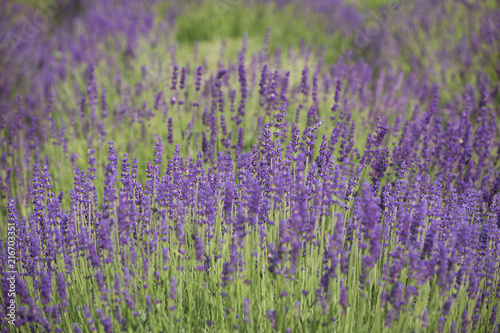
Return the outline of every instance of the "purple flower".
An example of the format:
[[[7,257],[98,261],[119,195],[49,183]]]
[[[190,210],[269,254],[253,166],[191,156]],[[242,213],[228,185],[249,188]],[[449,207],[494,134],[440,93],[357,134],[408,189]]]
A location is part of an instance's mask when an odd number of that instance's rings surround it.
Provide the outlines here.
[[[450,310],[452,303],[452,299],[451,297],[446,300],[444,306],[443,304],[442,314],[445,318],[447,316]]]
[[[307,101],[308,94],[309,90],[308,83],[308,77],[309,69],[306,65],[304,69],[302,72],[302,78],[301,82],[300,91],[303,95],[304,93],[304,101]]]
[[[84,314],[86,318],[88,324],[92,327],[94,326],[94,320],[90,311],[87,305],[84,305],[83,308]]]
[[[233,199],[233,188],[232,183],[229,183],[226,188],[225,195],[223,210],[228,217],[231,218],[232,205]]]
[[[170,283],[169,296],[170,299],[175,300],[177,296],[177,280],[175,276],[173,276]]]
[[[267,316],[272,325],[273,329],[276,329],[277,317],[277,315],[276,311],[269,309],[267,312]]]
[[[58,294],[61,299],[66,299],[67,297],[66,284],[64,274],[61,272],[60,272],[57,277],[57,286]]]
[[[167,139],[169,144],[173,144],[173,127],[172,118],[169,118],[168,121],[168,134]]]
[[[265,102],[264,103],[265,100],[264,99],[267,94],[266,91],[267,71],[267,65],[264,65],[262,70],[260,82],[259,84],[260,88],[259,93],[261,96],[260,106],[264,106]]]
[[[122,293],[123,297],[123,299],[127,305],[130,310],[134,310],[135,308],[135,303],[128,289],[124,288]]]
[[[248,323],[250,320],[250,315],[249,302],[248,298],[246,298],[244,299],[243,310],[245,318],[244,320]]]
[[[392,325],[392,323],[394,315],[394,309],[390,309],[387,314],[386,317],[385,323],[385,327],[386,327],[390,328]]]
[[[340,94],[342,87],[342,82],[339,78],[336,82],[336,88],[334,98],[334,104],[331,110],[334,112],[338,110],[340,98]]]
[[[42,304],[46,305],[51,302],[51,294],[52,284],[51,277],[47,272],[43,271],[41,275],[41,296]]]
[[[159,91],[161,92],[158,92],[155,100],[154,107],[155,110],[158,110],[160,106],[160,102],[162,101],[162,97],[163,91]]]
[[[227,73],[227,70],[225,69],[221,69],[223,70],[219,70],[217,74],[216,79],[219,80]]]
[[[186,76],[187,71],[186,67],[182,67],[181,71],[181,75],[179,89],[184,89]]]
[[[444,328],[444,324],[446,320],[446,318],[442,316],[439,318],[438,325],[438,332],[441,333],[442,333]]]
[[[175,65],[173,66],[172,77],[170,90],[176,90],[177,85],[177,81],[178,69],[179,69],[177,65]]]
[[[96,311],[100,320],[100,321],[104,328],[104,331],[107,333],[112,333],[113,331],[113,329],[111,317],[106,317],[103,312],[100,308],[97,308]]]
[[[345,308],[347,304],[347,295],[348,287],[346,286],[342,286],[341,288],[339,301],[339,305],[340,305]]]
[[[202,74],[202,66],[198,66],[196,70],[195,81],[195,89],[198,93],[199,92],[201,88]]]
[[[469,321],[468,316],[468,312],[467,308],[463,311],[462,315],[461,332],[464,333],[468,331],[468,327]]]
[[[72,324],[73,332],[77,333],[81,333],[81,329],[79,327],[77,323],[74,323]]]
[[[200,235],[197,235],[195,241],[195,243],[196,257],[198,261],[204,261],[205,259],[205,251],[204,244],[203,240]]]
[[[492,308],[490,318],[490,325],[494,325],[496,321],[497,311],[498,305],[494,305]]]

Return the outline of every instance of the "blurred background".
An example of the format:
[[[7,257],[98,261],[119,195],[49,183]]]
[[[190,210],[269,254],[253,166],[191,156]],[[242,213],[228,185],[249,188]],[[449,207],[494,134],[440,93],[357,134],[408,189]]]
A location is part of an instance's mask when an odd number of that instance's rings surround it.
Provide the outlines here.
[[[1,1],[0,91],[3,98],[14,98],[17,89],[30,87],[34,93],[43,95],[57,75],[67,51],[71,51],[72,61],[79,63],[104,59],[106,46],[113,44],[113,51],[121,54],[124,64],[131,59],[140,64],[152,53],[166,49],[175,42],[179,53],[193,48],[196,41],[207,62],[216,61],[221,41],[225,40],[227,57],[237,54],[244,34],[248,34],[248,47],[250,52],[259,50],[269,28],[268,51],[274,53],[280,50],[285,54],[290,47],[311,49],[315,54],[323,52],[325,64],[333,64],[342,56],[358,60],[363,59],[379,69],[389,67],[419,76],[427,76],[439,83],[443,91],[453,91],[445,88],[465,82],[473,83],[480,79],[498,81],[498,25],[500,21],[497,1],[462,1],[329,0],[301,0],[251,1],[237,0],[174,1],[141,1],[21,0],[17,1]],[[140,43],[149,44],[138,49]]]

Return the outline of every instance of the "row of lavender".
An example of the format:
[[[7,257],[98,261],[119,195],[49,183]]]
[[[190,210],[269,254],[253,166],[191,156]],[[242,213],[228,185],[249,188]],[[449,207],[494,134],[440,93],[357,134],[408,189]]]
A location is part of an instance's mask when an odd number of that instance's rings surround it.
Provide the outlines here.
[[[148,46],[153,52],[162,46],[173,41],[176,19],[183,12],[182,3],[173,2],[168,6],[160,6],[154,1],[137,3],[125,1],[118,4],[111,1],[90,2],[53,0],[32,8],[3,0],[0,27],[0,49],[3,55],[0,70],[0,97],[9,99],[20,89],[30,92],[28,98],[39,107],[57,82],[73,75],[75,68],[68,70],[67,63],[84,64],[93,61],[109,61],[112,65],[117,59],[110,59],[98,46],[104,43],[119,51],[129,64],[140,57],[139,43],[143,39],[148,40]],[[413,74],[419,79],[435,75],[447,92],[457,81],[462,84],[476,81],[480,73],[494,74],[500,72],[496,56],[500,47],[497,32],[500,13],[492,1],[473,3],[444,0],[437,3],[425,0],[413,2],[388,1],[387,5],[378,10],[363,12],[340,1],[309,0],[297,2],[301,6],[325,14],[328,18],[327,30],[343,32],[339,49],[328,51],[340,55],[346,52],[356,57],[366,55],[375,66],[384,68],[394,64],[388,59],[397,59],[401,62],[398,66],[414,68]],[[231,15],[231,7],[245,5],[242,1],[217,2],[223,14]],[[295,2],[291,0],[280,0],[275,3],[281,6]],[[160,11],[161,21],[155,24],[155,15]]]
[[[97,153],[105,157],[101,145],[125,129],[139,129],[131,134],[143,140],[120,138],[121,145],[139,154],[159,134],[171,145],[176,138],[185,150],[183,156],[201,151],[205,162],[216,163],[216,150],[231,149],[235,158],[254,144],[264,143],[268,148],[270,138],[262,135],[273,126],[284,131],[277,134],[284,145],[294,137],[287,132],[298,133],[301,121],[308,127],[303,132],[307,157],[311,160],[320,148],[315,143],[320,138],[331,147],[340,142],[338,162],[346,161],[346,176],[354,172],[357,162],[373,166],[372,184],[381,181],[388,166],[391,174],[397,174],[398,166],[404,161],[421,172],[427,171],[432,175],[441,174],[446,184],[453,183],[463,192],[470,182],[478,185],[489,204],[500,187],[497,168],[499,151],[494,104],[494,97],[490,92],[493,88],[486,79],[481,81],[476,89],[468,85],[462,94],[445,103],[440,102],[440,90],[437,85],[429,86],[428,80],[415,83],[415,76],[389,70],[370,83],[374,70],[364,62],[346,64],[341,60],[333,66],[323,66],[321,49],[314,57],[318,62],[312,74],[307,64],[300,70],[296,63],[311,56],[311,49],[290,50],[288,59],[293,72],[280,68],[281,58],[270,59],[261,52],[245,62],[245,45],[240,53],[238,64],[228,63],[227,69],[211,72],[206,64],[191,68],[177,65],[174,48],[170,70],[171,76],[167,81],[163,72],[148,73],[144,67],[134,90],[118,77],[110,85],[115,86],[112,105],[109,96],[110,92],[97,82],[94,63],[89,64],[85,72],[86,84],[85,89],[77,88],[69,98],[49,92],[42,113],[27,99],[25,104],[21,95],[11,104],[2,103],[0,129],[5,135],[0,144],[2,149],[0,183],[2,198],[14,197],[17,205],[31,206],[33,181],[27,176],[33,163],[61,165],[57,158],[51,162],[47,153],[40,155],[40,148],[51,144],[63,160],[71,160],[71,168],[82,167],[82,159],[95,153],[85,153],[85,149],[97,149]],[[277,106],[286,102],[295,109],[286,115]],[[55,109],[71,102],[76,107],[61,114]],[[322,119],[328,123],[316,131],[310,129]],[[364,135],[375,127],[383,134]],[[69,186],[62,184],[58,189],[67,191]],[[284,124],[274,126],[275,118]],[[97,169],[97,173],[101,178],[105,173]],[[336,118],[337,110],[345,110]],[[389,121],[394,124],[389,131]]]
[[[63,194],[53,194],[49,168],[34,166],[32,189],[33,210],[27,218],[18,218],[13,201],[9,201],[9,221],[18,231],[19,276],[16,282],[21,304],[19,325],[39,325],[45,329],[74,325],[92,329],[96,325],[106,330],[116,327],[153,327],[168,330],[177,325],[198,328],[213,323],[252,327],[266,325],[281,328],[317,325],[345,325],[350,322],[345,315],[351,301],[357,303],[352,311],[360,314],[359,297],[368,299],[368,307],[380,306],[377,320],[369,311],[362,313],[364,325],[375,327],[381,323],[388,327],[404,313],[420,318],[416,327],[429,325],[428,313],[442,309],[442,316],[431,323],[430,329],[448,327],[497,329],[499,205],[497,158],[490,155],[491,138],[495,136],[494,118],[484,97],[477,106],[482,122],[474,127],[469,120],[471,110],[464,110],[459,124],[442,129],[441,120],[434,117],[437,101],[415,122],[390,128],[379,119],[376,132],[368,137],[362,155],[353,148],[354,125],[351,112],[333,105],[331,138],[324,135],[317,154],[313,154],[317,131],[327,124],[317,123],[301,132],[294,122],[289,129],[284,103],[273,122],[264,124],[260,144],[247,153],[239,144],[220,151],[214,164],[201,151],[195,159],[180,157],[179,145],[166,166],[162,164],[163,140],[157,139],[153,161],[147,164],[145,185],[138,181],[138,161],[125,154],[120,165],[112,142],[109,148],[101,207],[95,184],[96,162],[90,149],[88,172],[76,168],[69,210],[60,207]],[[261,323],[263,308],[254,305],[251,315],[247,304],[259,301],[267,288],[281,296],[269,298],[268,324]],[[425,296],[426,284],[434,296],[444,300],[432,302]],[[212,308],[195,310],[196,297]],[[176,315],[176,306],[186,312],[194,312],[196,317]],[[299,321],[303,315],[315,318],[310,325]],[[7,303],[8,281],[3,277],[4,299]],[[391,147],[386,145],[389,134],[398,138]],[[223,320],[218,314],[219,304],[227,310]],[[297,316],[287,315],[291,306],[296,306]],[[3,251],[3,268],[7,271],[7,253]],[[87,315],[86,324],[78,320],[78,313]],[[156,321],[157,313],[164,317],[164,321]],[[122,186],[116,190],[117,175]],[[302,303],[316,304],[312,309]],[[150,304],[155,296],[156,309]]]
[[[467,86],[449,101],[440,101],[443,92],[417,71],[407,75],[380,67],[342,60],[332,66],[324,64],[321,48],[268,53],[268,36],[262,49],[247,59],[246,43],[235,62],[225,56],[223,47],[216,69],[206,62],[196,67],[177,57],[172,47],[170,61],[154,56],[149,59],[153,73],[145,65],[135,82],[108,54],[110,70],[87,63],[83,88],[79,83],[78,65],[69,74],[41,83],[43,109],[38,96],[19,97],[15,102],[2,104],[1,191],[6,198],[8,221],[16,229],[18,326],[26,330],[147,330],[158,331],[199,330],[209,327],[219,330],[353,330],[427,330],[498,330],[496,317],[499,300],[498,247],[500,212],[496,89],[489,76],[479,72],[477,87]],[[2,304],[9,304],[8,253],[2,245]],[[126,66],[131,66],[137,42],[130,44]],[[131,139],[118,135],[127,129],[137,130]],[[75,89],[66,97],[60,93],[75,83]],[[101,145],[113,139],[119,148],[110,143],[106,154]],[[73,184],[60,175],[71,170]],[[75,103],[75,110],[68,110],[66,103]],[[114,76],[113,83],[101,78]],[[59,69],[66,71],[66,59]],[[157,136],[155,147],[149,142]]]

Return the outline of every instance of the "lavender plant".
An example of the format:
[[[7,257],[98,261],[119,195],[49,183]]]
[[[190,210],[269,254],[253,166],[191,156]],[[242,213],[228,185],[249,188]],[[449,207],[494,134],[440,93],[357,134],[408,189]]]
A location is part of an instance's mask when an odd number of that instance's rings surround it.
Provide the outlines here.
[[[0,87],[0,213],[2,217],[0,245],[1,296],[0,325],[3,331],[26,331],[269,332],[436,332],[497,332],[500,297],[500,189],[498,107],[498,35],[494,23],[499,14],[498,5],[441,2],[437,5],[421,2],[433,15],[404,2],[366,47],[350,46],[354,53],[329,48],[339,38],[350,39],[371,23],[363,14],[371,13],[339,1],[335,10],[329,1],[230,5],[241,27],[208,25],[206,31],[191,30],[197,16],[190,4],[123,3],[113,6],[108,0],[82,9],[75,24],[64,20],[51,33],[39,32],[39,41],[16,43],[0,67],[0,78],[8,78]],[[317,40],[292,40],[282,26],[264,26],[275,15],[290,15],[299,27],[313,17],[320,28],[335,28],[322,47]],[[440,35],[445,17],[457,34],[470,27],[461,37]],[[40,62],[38,67],[19,67],[15,54]],[[22,6],[3,4],[6,13],[22,13]],[[418,55],[408,54],[424,38],[429,40]],[[258,29],[245,26],[254,16],[261,20]],[[212,24],[219,18],[206,18],[210,6],[205,4],[203,16]],[[322,20],[326,12],[337,18],[334,23]],[[458,24],[467,12],[470,19],[464,28]],[[16,304],[14,318],[9,317],[9,304]],[[18,29],[22,20],[6,27]]]

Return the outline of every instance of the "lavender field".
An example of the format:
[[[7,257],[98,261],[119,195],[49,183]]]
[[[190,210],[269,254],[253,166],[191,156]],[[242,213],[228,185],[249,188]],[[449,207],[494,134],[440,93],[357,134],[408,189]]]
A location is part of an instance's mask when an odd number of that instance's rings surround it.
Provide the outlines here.
[[[140,0],[0,0],[0,332],[499,332],[500,291],[500,3],[495,0],[369,0]]]

